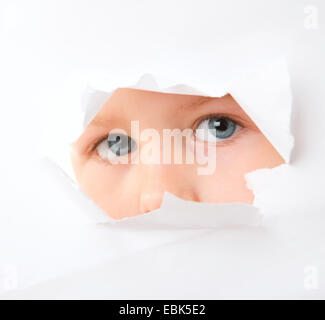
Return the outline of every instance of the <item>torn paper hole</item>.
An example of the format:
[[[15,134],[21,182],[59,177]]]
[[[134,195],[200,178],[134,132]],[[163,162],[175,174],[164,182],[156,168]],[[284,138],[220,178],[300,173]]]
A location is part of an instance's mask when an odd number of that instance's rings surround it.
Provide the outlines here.
[[[215,92],[204,93],[204,88],[194,88],[190,85],[175,84],[163,89],[158,86],[159,81],[150,75],[143,75],[135,85],[121,88],[88,87],[83,97],[84,123],[84,130],[78,139],[73,143],[71,155],[74,177],[81,188],[97,205],[113,219],[121,219],[151,212],[159,212],[160,207],[171,202],[170,197],[164,198],[165,192],[170,193],[181,199],[193,202],[204,202],[216,204],[227,204],[232,203],[253,204],[255,190],[247,188],[245,175],[263,168],[273,168],[289,162],[293,141],[290,131],[291,101],[290,83],[285,60],[280,59],[267,64],[261,68],[234,80],[223,88],[216,88]],[[184,222],[184,216],[178,220]]]

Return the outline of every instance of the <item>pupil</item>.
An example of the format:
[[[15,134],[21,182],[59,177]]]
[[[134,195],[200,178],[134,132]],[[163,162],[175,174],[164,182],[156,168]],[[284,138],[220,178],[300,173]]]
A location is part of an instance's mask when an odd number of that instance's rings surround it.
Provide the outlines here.
[[[221,131],[226,131],[228,128],[228,121],[224,118],[219,118],[221,119],[217,119],[213,121],[213,124],[216,130]]]

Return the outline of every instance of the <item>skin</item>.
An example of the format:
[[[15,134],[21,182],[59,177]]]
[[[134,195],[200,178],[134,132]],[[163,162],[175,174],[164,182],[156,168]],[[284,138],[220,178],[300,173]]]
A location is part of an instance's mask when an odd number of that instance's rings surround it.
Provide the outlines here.
[[[215,98],[186,95],[168,94],[139,90],[122,88],[116,90],[79,138],[72,144],[71,153],[71,159],[77,181],[83,191],[112,218],[117,219],[139,215],[159,208],[162,202],[164,193],[169,192],[184,200],[215,203],[230,203],[235,202],[252,203],[254,199],[252,192],[247,189],[246,182],[244,177],[246,173],[263,168],[273,168],[284,163],[283,159],[261,132],[237,103],[229,94],[221,98]],[[194,136],[194,142],[203,147],[205,151],[209,148],[215,148],[216,156],[213,161],[216,161],[216,169],[212,175],[198,175],[199,164],[186,164],[185,160],[180,164],[156,164],[146,163],[113,165],[107,160],[100,157],[96,148],[97,144],[105,138],[114,128],[122,128],[130,137],[130,120],[139,120],[140,126],[140,131],[149,128],[154,128],[162,135],[162,129],[195,129],[204,118],[211,114],[216,115],[224,115],[238,123],[241,129],[229,138],[220,142],[210,142],[199,140]],[[144,141],[136,141],[139,153],[145,145]],[[131,157],[132,153],[126,156]]]

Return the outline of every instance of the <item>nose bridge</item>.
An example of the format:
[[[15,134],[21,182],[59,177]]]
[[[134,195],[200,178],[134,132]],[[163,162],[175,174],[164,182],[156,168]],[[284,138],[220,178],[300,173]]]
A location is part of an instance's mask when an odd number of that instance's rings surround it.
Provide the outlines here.
[[[150,147],[141,144],[139,149],[140,153],[139,157],[140,163],[137,165],[139,177],[139,200],[141,212],[148,212],[159,208],[163,200],[164,193],[169,192],[185,200],[196,201],[200,201],[196,184],[195,165],[185,165],[183,155],[183,162],[178,164],[170,163],[163,163],[163,152],[165,152],[162,143],[157,145],[157,141],[153,141]],[[170,147],[174,148],[173,142]],[[160,153],[157,155],[158,150]]]

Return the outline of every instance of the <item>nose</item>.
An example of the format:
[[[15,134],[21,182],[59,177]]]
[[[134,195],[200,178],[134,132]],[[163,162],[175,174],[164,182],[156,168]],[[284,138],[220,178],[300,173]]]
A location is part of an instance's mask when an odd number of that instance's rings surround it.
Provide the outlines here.
[[[161,204],[163,200],[164,192],[164,185],[162,177],[163,173],[163,168],[158,164],[151,164],[141,165],[140,163],[139,168],[139,209],[140,213],[146,213],[160,208]]]
[[[178,166],[158,164],[144,165],[139,164],[137,169],[138,184],[139,214],[149,212],[160,208],[165,192],[169,192],[182,199],[189,201],[200,201],[199,192],[193,176],[190,172],[179,165]]]
[[[138,202],[139,214],[149,212],[160,208],[165,192],[169,192],[182,199],[190,201],[200,201],[199,195],[200,193],[198,189],[195,165],[181,164],[165,164],[153,157],[153,154],[150,149],[146,150],[142,149],[141,151],[140,162],[136,164],[132,167],[133,174],[131,176],[136,179],[137,183]]]

